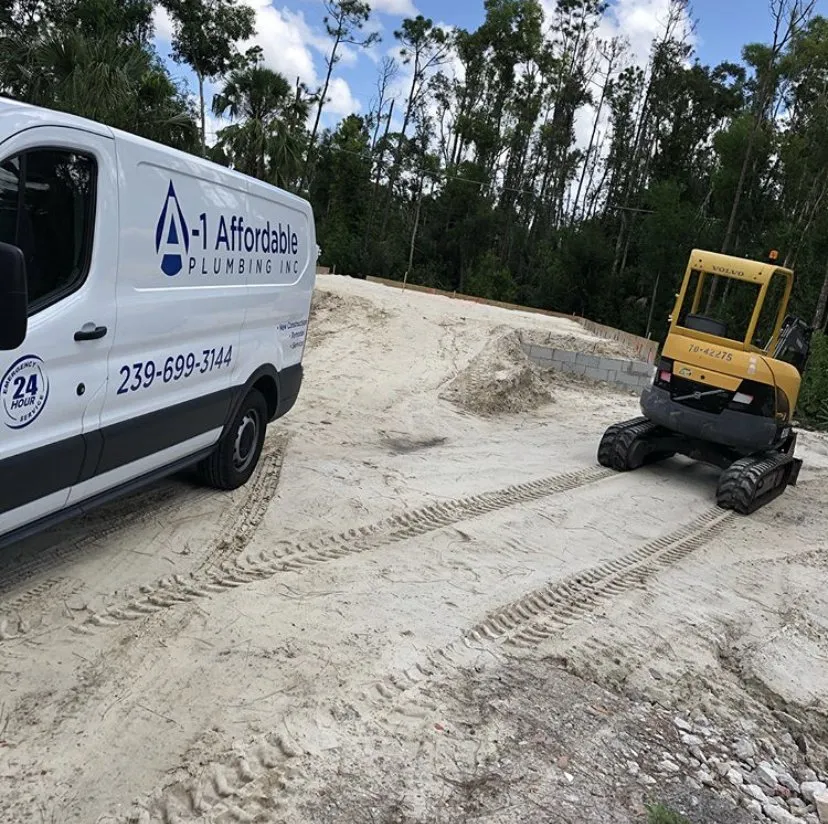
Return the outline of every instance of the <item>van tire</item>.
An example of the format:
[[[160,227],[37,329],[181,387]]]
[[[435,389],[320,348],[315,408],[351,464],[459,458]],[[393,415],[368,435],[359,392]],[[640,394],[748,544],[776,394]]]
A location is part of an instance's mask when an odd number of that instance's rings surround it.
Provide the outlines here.
[[[268,407],[264,396],[256,389],[251,389],[238,409],[230,424],[222,435],[214,451],[197,466],[197,472],[200,480],[207,485],[220,490],[232,490],[244,485],[250,478],[258,463],[264,441],[268,416]]]

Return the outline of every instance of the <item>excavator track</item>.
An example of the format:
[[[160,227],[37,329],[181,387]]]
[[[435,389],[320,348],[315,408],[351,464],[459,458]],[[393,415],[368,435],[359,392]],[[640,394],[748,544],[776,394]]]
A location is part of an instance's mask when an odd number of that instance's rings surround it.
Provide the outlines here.
[[[623,423],[618,424],[614,424],[607,428],[599,444],[598,453],[598,461],[600,465],[609,468],[613,468],[612,458],[618,434],[629,424]],[[643,417],[635,420],[638,421],[644,421]]]
[[[672,452],[653,451],[647,448],[648,443],[661,435],[663,429],[644,417],[638,417],[609,427],[602,438],[598,451],[598,460],[601,465],[618,471],[628,471],[636,469],[643,465],[672,456]]]
[[[802,461],[793,456],[795,438],[780,451],[766,452],[719,463],[715,458],[711,462],[724,467],[717,487],[717,503],[719,507],[745,515],[751,514],[780,495],[788,485],[796,484]],[[599,445],[598,460],[601,465],[619,472],[625,472],[671,457],[676,449],[682,453],[696,457],[692,449],[685,451],[679,436],[643,417],[639,417],[607,427]]]
[[[719,481],[717,492],[717,502],[720,507],[733,510],[744,515],[751,514],[780,495],[788,485],[795,485],[802,462],[790,454],[776,452],[745,457],[736,461],[723,471]]]

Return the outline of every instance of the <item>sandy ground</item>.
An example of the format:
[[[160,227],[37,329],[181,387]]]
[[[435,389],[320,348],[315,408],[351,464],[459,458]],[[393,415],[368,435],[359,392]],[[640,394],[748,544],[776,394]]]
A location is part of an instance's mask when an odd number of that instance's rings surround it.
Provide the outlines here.
[[[652,797],[680,805],[694,821],[751,821],[722,789],[706,789],[657,764],[683,747],[671,718],[680,712],[727,735],[747,730],[821,774],[827,770],[828,593],[825,589],[828,441],[804,432],[800,485],[747,519],[714,508],[715,472],[679,458],[625,477],[598,468],[594,452],[605,425],[637,414],[637,397],[538,371],[521,355],[520,338],[622,355],[619,345],[594,338],[573,322],[508,311],[331,276],[319,278],[306,357],[306,381],[296,408],[271,430],[258,472],[245,488],[224,496],[177,477],[0,554],[0,819],[4,822],[283,822],[638,821]]]

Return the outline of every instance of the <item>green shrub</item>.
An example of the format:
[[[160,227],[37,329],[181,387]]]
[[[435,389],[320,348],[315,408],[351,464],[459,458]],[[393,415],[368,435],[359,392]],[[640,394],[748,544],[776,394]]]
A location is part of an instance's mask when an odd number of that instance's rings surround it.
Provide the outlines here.
[[[662,804],[647,807],[648,815],[648,824],[691,824],[687,819]]]
[[[471,294],[485,299],[506,302],[512,302],[516,299],[517,288],[509,269],[501,263],[500,259],[494,252],[489,251],[479,260],[467,279],[466,290]]]
[[[796,411],[799,419],[807,425],[817,428],[828,429],[828,337],[822,333],[815,331],[811,343],[811,354],[804,374]]]

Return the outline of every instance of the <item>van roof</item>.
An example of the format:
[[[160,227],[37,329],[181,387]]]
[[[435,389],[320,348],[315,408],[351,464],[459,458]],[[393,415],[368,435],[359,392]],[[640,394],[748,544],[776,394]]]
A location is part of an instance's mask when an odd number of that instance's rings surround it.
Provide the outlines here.
[[[49,125],[64,126],[79,129],[99,135],[112,137],[112,130],[104,124],[56,110],[36,106],[0,96],[0,143],[4,134],[14,133],[40,125]]]
[[[277,189],[284,198],[292,200],[308,209],[310,205],[307,200],[286,190],[262,180],[223,166],[200,156],[188,153],[106,125],[96,121],[44,107],[37,106],[17,101],[0,95],[0,147],[5,135],[17,133],[23,130],[39,126],[59,126],[77,129],[101,136],[139,145],[176,156],[189,163],[203,166],[235,179],[246,186],[258,186]]]

